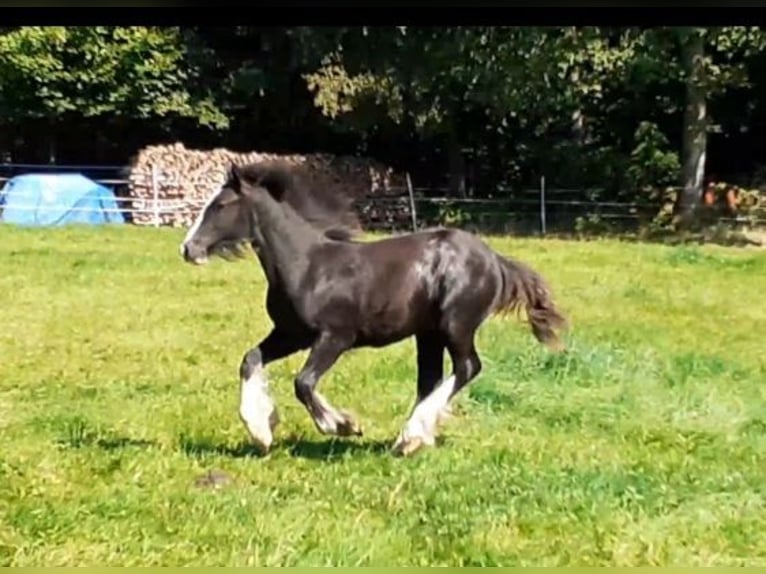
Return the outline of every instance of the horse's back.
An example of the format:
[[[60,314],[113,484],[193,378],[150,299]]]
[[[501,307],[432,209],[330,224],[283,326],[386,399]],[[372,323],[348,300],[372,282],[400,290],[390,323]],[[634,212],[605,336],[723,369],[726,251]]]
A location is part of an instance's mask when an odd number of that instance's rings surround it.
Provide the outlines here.
[[[464,313],[464,309],[483,315],[483,310],[494,296],[494,274],[490,266],[494,257],[479,238],[459,229],[436,228],[391,237],[367,243],[329,242],[314,251],[303,307],[308,323],[320,330],[324,324],[338,330],[352,330],[356,332],[358,345],[382,346],[415,334],[441,329],[445,313],[451,316]],[[481,287],[480,292],[473,293],[476,286]]]
[[[494,300],[500,279],[496,256],[482,240],[469,232],[452,228],[434,228],[386,239],[369,251],[366,264],[375,270],[374,288],[368,291],[374,309],[387,308],[392,312],[406,317],[414,329],[421,331],[442,328],[445,316],[472,314],[483,318]]]

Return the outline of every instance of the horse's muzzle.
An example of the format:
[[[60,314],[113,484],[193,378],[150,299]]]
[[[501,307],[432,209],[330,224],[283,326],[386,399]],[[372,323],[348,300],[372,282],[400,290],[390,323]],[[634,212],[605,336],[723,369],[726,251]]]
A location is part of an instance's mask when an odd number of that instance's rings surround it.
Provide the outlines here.
[[[205,251],[197,248],[193,245],[189,245],[188,243],[183,243],[179,249],[182,256],[185,261],[196,265],[204,265],[209,260]]]

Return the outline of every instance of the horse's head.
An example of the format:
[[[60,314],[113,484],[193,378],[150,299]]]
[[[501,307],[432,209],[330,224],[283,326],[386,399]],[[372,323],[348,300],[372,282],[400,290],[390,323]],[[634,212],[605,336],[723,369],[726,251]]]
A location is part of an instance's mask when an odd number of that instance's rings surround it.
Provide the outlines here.
[[[232,165],[222,186],[209,200],[188,232],[180,248],[181,254],[188,263],[205,264],[211,255],[233,256],[242,255],[241,246],[246,242],[256,247],[261,240],[259,224],[254,206],[260,198],[268,198],[286,206],[327,237],[336,240],[348,240],[352,238],[358,223],[352,207],[353,199],[331,185],[309,184],[296,168],[280,163],[261,162],[242,166]]]
[[[254,224],[252,211],[247,196],[248,184],[241,176],[240,167],[232,165],[221,188],[211,196],[190,228],[180,247],[181,254],[187,262],[199,265],[206,263],[211,255],[240,255],[242,244],[253,239]]]

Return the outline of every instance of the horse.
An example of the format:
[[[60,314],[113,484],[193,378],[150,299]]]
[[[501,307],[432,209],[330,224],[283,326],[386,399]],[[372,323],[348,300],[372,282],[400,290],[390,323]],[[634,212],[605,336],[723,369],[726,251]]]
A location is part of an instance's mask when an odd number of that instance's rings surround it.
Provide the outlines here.
[[[268,283],[265,306],[273,325],[271,332],[243,355],[239,368],[240,388],[239,416],[253,443],[263,454],[269,452],[279,417],[264,370],[268,364],[307,349],[308,356],[293,382],[295,395],[308,412],[320,434],[340,436],[362,436],[362,427],[348,411],[337,408],[316,389],[322,379],[345,352],[360,347],[380,348],[411,337],[416,343],[417,380],[414,407],[392,446],[393,454],[405,456],[435,443],[437,424],[449,415],[451,399],[478,376],[483,366],[474,341],[478,329],[490,315],[524,310],[535,338],[556,353],[567,350],[558,333],[569,324],[554,302],[546,280],[529,265],[497,253],[474,234],[455,228],[439,227],[360,242],[351,200],[325,186],[311,185],[297,169],[279,161],[229,166],[222,185],[209,198],[178,248],[185,263],[205,265],[212,256],[221,255],[227,260],[244,256],[248,244],[259,260]],[[452,373],[444,378],[443,361],[445,350],[451,358]]]

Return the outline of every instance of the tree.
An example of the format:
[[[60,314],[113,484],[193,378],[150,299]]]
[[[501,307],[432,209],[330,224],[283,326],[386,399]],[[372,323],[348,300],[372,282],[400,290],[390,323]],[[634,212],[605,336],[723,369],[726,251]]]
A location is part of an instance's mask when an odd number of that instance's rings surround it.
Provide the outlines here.
[[[194,40],[177,28],[131,27],[24,27],[0,35],[0,112],[4,123],[15,123],[31,119],[44,119],[48,122],[51,135],[51,160],[55,159],[55,128],[68,117],[125,117],[137,119],[164,118],[187,118],[212,128],[227,127],[228,121],[204,83],[204,54]]]
[[[462,172],[460,149],[469,137],[475,138],[482,131],[499,133],[508,140],[512,133],[516,142],[514,157],[522,161],[525,148],[532,161],[536,158],[540,170],[545,169],[545,159],[551,155],[551,134],[570,130],[575,147],[589,142],[585,110],[600,108],[606,81],[625,72],[635,42],[632,36],[598,28],[468,27],[445,29],[399,27],[367,30],[365,43],[359,42],[365,31],[349,32],[316,72],[306,76],[316,104],[327,116],[357,127],[362,130],[386,120],[410,127],[421,134],[441,136],[447,142],[453,191],[459,191]],[[484,125],[475,125],[478,118],[483,118]]]
[[[681,155],[682,161],[680,177],[681,189],[676,198],[674,209],[677,223],[682,227],[693,225],[702,198],[705,172],[708,134],[719,130],[710,111],[710,105],[731,90],[748,86],[747,62],[766,48],[766,36],[760,28],[734,26],[702,28],[691,27],[650,29],[642,32],[642,50],[634,62],[637,67],[639,80],[646,84],[654,82],[672,83],[677,82],[683,86]]]
[[[705,29],[691,29],[679,30],[679,38],[681,45],[681,57],[686,99],[684,108],[683,127],[681,190],[677,197],[676,211],[682,226],[689,226],[693,221],[703,193],[708,126],[706,73],[705,50]]]

